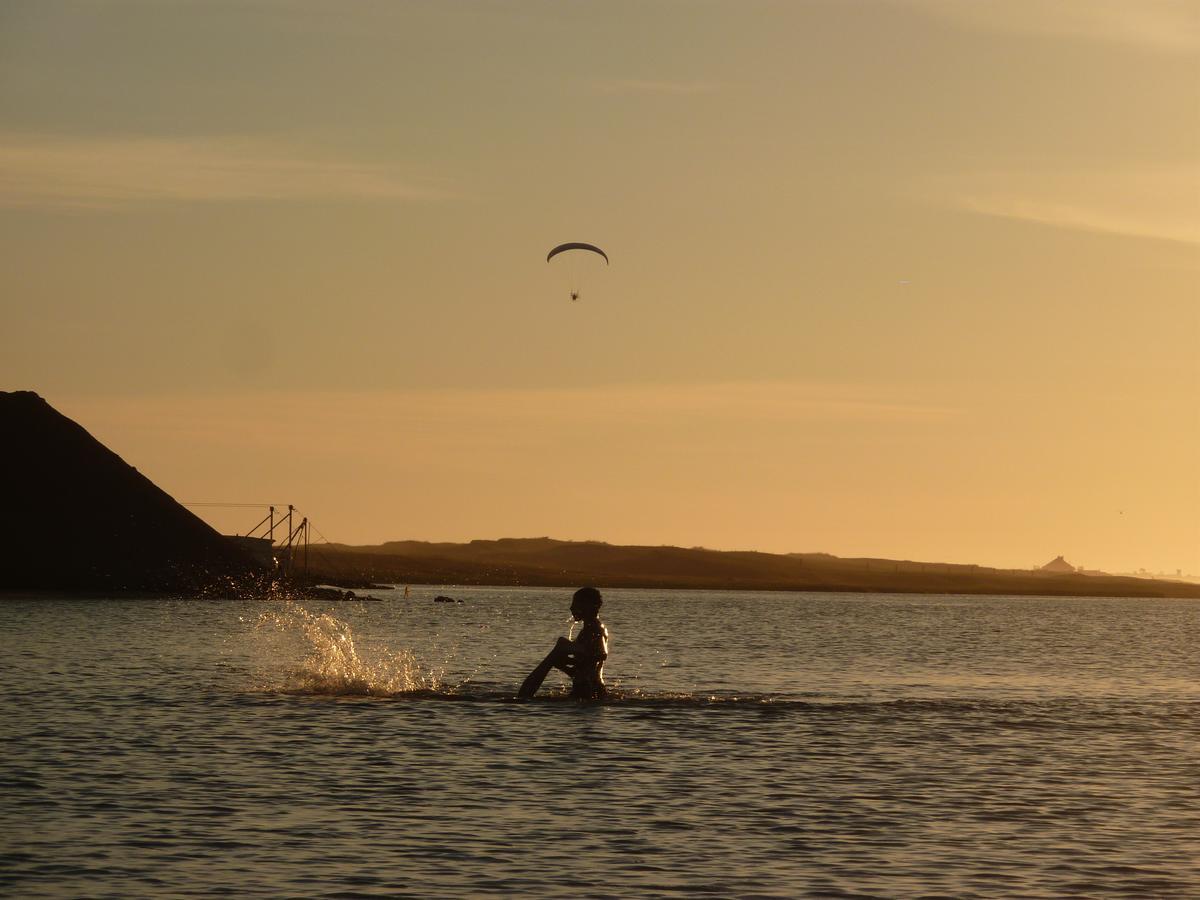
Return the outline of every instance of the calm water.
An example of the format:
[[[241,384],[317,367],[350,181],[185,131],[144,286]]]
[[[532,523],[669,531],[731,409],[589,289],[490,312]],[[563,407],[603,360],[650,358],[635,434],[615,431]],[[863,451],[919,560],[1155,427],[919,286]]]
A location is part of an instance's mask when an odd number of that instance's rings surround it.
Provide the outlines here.
[[[612,702],[586,705],[565,699],[556,673],[532,703],[512,702],[514,688],[568,627],[569,590],[422,587],[377,604],[48,599],[0,601],[0,892],[22,897],[228,894],[274,896],[908,896],[1200,895],[1200,601],[609,591],[602,617],[614,635],[606,677],[616,688]],[[437,592],[464,599],[462,604],[433,604]]]

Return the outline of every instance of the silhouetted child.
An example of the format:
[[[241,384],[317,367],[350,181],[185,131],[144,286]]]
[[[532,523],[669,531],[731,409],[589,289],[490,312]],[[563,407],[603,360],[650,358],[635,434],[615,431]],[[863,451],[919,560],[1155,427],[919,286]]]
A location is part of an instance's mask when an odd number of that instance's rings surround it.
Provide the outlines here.
[[[571,696],[580,699],[595,699],[606,695],[602,674],[604,663],[608,655],[608,631],[598,618],[602,600],[600,592],[592,587],[584,587],[574,593],[570,611],[575,620],[583,622],[583,628],[575,641],[560,637],[552,651],[527,678],[520,688],[518,696],[525,698],[534,696],[551,669],[556,668],[568,675],[573,681]]]

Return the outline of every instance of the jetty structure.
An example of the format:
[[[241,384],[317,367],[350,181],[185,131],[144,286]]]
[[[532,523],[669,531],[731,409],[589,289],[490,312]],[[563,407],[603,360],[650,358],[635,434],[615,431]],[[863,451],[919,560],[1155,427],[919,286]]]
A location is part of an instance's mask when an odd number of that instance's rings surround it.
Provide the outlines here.
[[[263,569],[285,577],[308,573],[308,557],[310,545],[311,524],[306,516],[295,522],[297,512],[294,505],[241,503],[195,502],[180,504],[187,508],[229,508],[266,510],[266,514],[244,534],[226,535],[222,537],[248,555]]]
[[[267,566],[260,547],[227,539],[34,392],[0,392],[0,498],[0,588],[103,591],[190,592],[229,589],[241,582],[261,580]]]

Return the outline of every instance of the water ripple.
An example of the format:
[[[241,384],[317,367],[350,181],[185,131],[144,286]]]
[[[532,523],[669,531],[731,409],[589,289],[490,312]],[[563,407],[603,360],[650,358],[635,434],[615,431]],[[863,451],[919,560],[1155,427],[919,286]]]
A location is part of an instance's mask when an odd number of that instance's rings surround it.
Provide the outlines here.
[[[599,703],[579,703],[557,683],[533,701],[515,701],[512,690],[561,625],[561,597],[454,589],[468,601],[451,614],[418,602],[307,609],[294,604],[46,601],[3,606],[0,690],[0,893],[21,897],[237,896],[851,897],[1196,896],[1200,891],[1199,699],[1194,658],[1200,605],[1177,602],[942,598],[755,597],[663,594],[611,600],[613,695]]]

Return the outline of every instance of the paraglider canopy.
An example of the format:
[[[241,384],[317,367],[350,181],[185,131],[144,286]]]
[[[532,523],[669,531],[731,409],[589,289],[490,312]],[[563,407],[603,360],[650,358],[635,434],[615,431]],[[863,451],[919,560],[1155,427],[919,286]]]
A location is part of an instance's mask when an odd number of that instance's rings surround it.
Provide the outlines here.
[[[563,266],[569,281],[569,293],[572,301],[577,301],[581,295],[581,280],[590,267],[599,268],[599,262],[591,254],[595,254],[604,260],[605,266],[609,266],[609,259],[604,250],[593,244],[582,242],[567,242],[556,246],[549,251],[546,258],[547,263],[551,262],[555,257],[568,251],[583,251],[579,253],[571,253],[566,256],[566,262],[555,262],[555,267]]]
[[[582,250],[594,252],[604,258],[607,265],[609,260],[604,250],[592,244],[581,242],[568,242],[558,245],[550,250],[546,258],[547,262],[557,255],[565,251],[572,250]]]

